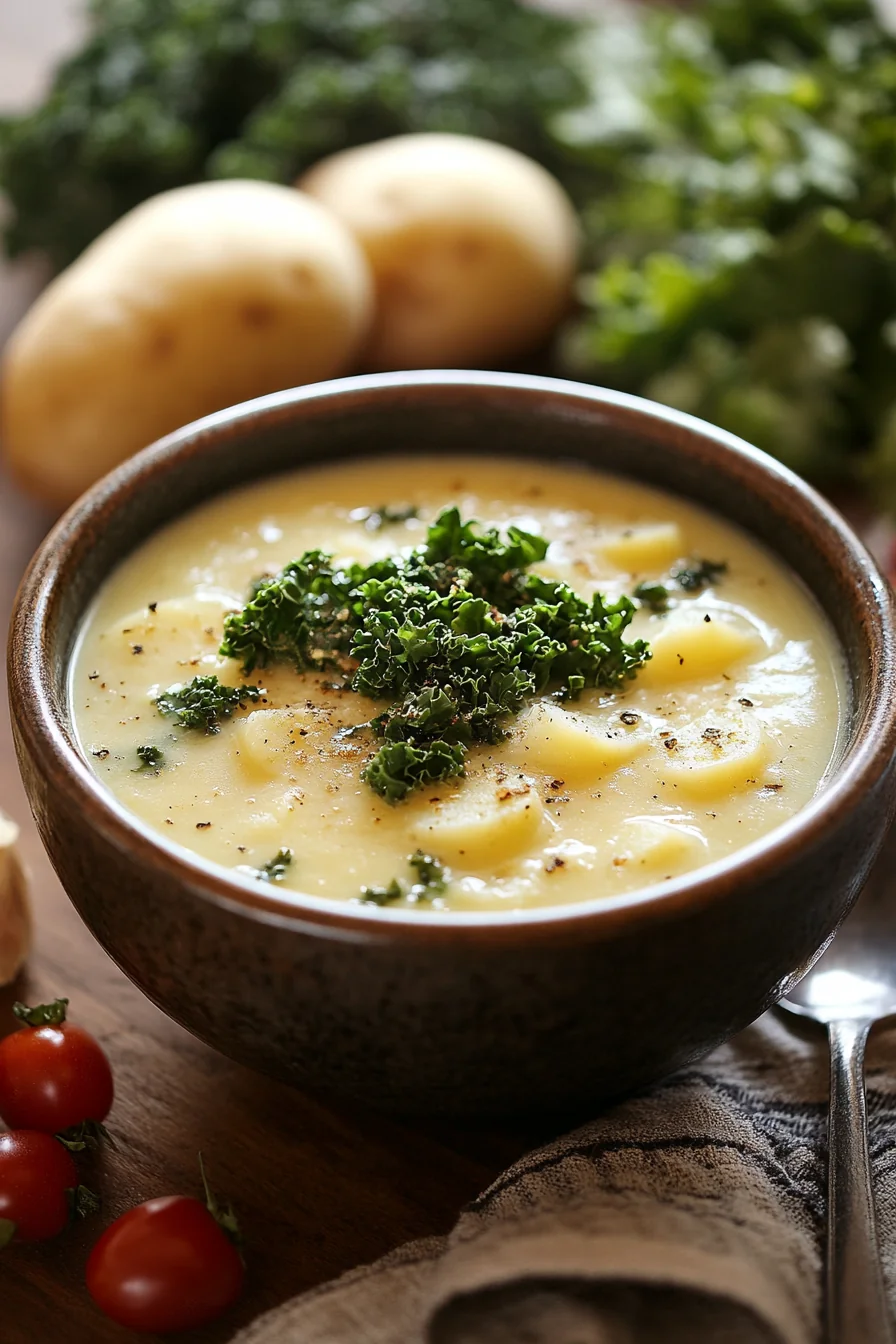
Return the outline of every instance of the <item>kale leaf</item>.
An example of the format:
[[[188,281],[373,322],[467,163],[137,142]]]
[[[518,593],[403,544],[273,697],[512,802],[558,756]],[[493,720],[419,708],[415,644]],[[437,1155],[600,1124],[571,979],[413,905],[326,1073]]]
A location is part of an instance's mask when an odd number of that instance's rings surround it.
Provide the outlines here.
[[[390,802],[401,801],[416,788],[464,775],[466,750],[462,745],[435,739],[416,745],[408,741],[390,742],[384,744],[362,770],[362,779],[378,794]]]
[[[82,49],[61,65],[41,106],[0,122],[0,179],[12,208],[5,241],[11,254],[39,247],[61,268],[125,211],[159,191],[208,178],[256,178],[291,184],[300,172],[331,152],[407,132],[442,131],[479,135],[507,143],[557,169],[568,156],[549,133],[552,113],[582,99],[585,85],[565,50],[578,25],[561,16],[538,12],[515,0],[294,0],[90,0],[90,32]]]
[[[360,508],[352,511],[350,517],[352,521],[363,523],[366,530],[374,532],[380,530],[386,526],[396,525],[419,517],[419,511],[417,507],[412,505],[381,505],[376,508]]]
[[[360,901],[364,903],[382,906],[401,899],[405,893],[397,879],[393,878],[387,886],[372,886],[366,885],[361,888]]]
[[[868,0],[703,0],[696,6],[624,5],[608,9],[582,44],[583,61],[591,91],[587,103],[561,115],[554,130],[592,171],[592,199],[582,212],[587,238],[586,274],[579,281],[584,307],[564,341],[566,369],[588,379],[635,391],[710,421],[771,452],[799,472],[823,481],[868,476],[896,507],[896,462],[887,433],[896,416],[896,250],[891,129],[896,112],[896,35],[882,26]]]
[[[140,764],[135,768],[134,772],[140,772],[149,771],[157,773],[164,764],[165,760],[164,753],[161,749],[153,745],[142,745],[137,747],[136,752]]]
[[[717,562],[705,559],[699,560],[695,559],[688,566],[672,571],[671,582],[679,591],[694,594],[702,592],[707,586],[714,585],[728,570],[727,562]],[[633,591],[633,597],[640,605],[657,614],[661,614],[667,611],[672,594],[668,585],[650,581],[645,581],[638,584]]]
[[[154,700],[160,714],[173,718],[176,726],[214,734],[220,730],[221,721],[229,717],[247,702],[257,702],[262,694],[255,686],[229,686],[221,684],[215,675],[195,676],[189,683],[172,685]]]
[[[647,608],[654,613],[662,613],[667,610],[670,595],[667,587],[659,583],[645,581],[638,584],[633,591],[633,596],[639,604]]]
[[[259,880],[274,883],[282,882],[293,861],[293,851],[288,848],[281,848],[273,858],[255,870],[255,874]]]
[[[406,888],[397,878],[393,878],[387,886],[362,886],[360,898],[361,902],[382,906],[407,897],[416,902],[427,900],[444,893],[451,879],[450,871],[436,858],[419,850],[408,856],[408,864],[416,874],[416,879]]]
[[[279,575],[255,587],[244,609],[226,617],[221,654],[241,659],[245,673],[272,660],[286,660],[301,671],[338,667],[358,694],[389,703],[369,724],[383,744],[361,772],[366,783],[389,802],[398,802],[417,787],[463,775],[468,745],[474,742],[496,743],[505,736],[507,718],[521,709],[527,698],[551,687],[571,698],[587,687],[616,688],[635,675],[650,653],[644,641],[625,642],[624,635],[636,608],[627,597],[609,605],[598,593],[588,602],[565,584],[528,572],[547,553],[547,541],[511,525],[504,533],[462,519],[456,507],[449,507],[430,524],[425,543],[406,556],[394,556],[363,566],[334,567],[331,557],[314,550],[286,566]]]
[[[417,873],[417,879],[412,890],[420,894],[425,893],[431,895],[444,893],[450,879],[450,874],[440,860],[418,849],[408,859],[409,866]]]
[[[695,561],[685,568],[674,571],[672,576],[673,580],[682,591],[690,593],[698,593],[702,591],[708,586],[714,585],[728,570],[727,562],[718,562],[705,559]]]

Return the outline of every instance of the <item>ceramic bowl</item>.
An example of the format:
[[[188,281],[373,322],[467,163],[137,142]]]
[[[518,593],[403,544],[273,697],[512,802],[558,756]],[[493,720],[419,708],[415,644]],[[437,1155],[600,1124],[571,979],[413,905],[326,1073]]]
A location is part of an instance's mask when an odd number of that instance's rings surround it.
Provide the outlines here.
[[[896,791],[896,640],[890,590],[849,528],[822,499],[775,461],[720,430],[640,399],[561,381],[491,373],[420,373],[355,378],[284,392],[216,414],[169,436],[107,476],[64,516],[39,551],[22,585],[12,623],[9,663],[12,711],[19,762],[40,832],[65,888],[90,929],[132,980],[169,1015],[227,1055],[292,1083],[408,1113],[477,1114],[591,1106],[657,1079],[743,1027],[786,992],[832,935],[859,891],[891,819]],[[439,454],[457,451],[582,462],[687,496],[749,531],[796,573],[826,611],[842,647],[848,692],[838,757],[811,804],[768,837],[696,873],[631,894],[508,915],[375,910],[252,884],[169,844],[121,807],[92,773],[75,744],[66,678],[73,643],[88,604],[113,568],[159,526],[216,493],[285,469],[375,453]]]

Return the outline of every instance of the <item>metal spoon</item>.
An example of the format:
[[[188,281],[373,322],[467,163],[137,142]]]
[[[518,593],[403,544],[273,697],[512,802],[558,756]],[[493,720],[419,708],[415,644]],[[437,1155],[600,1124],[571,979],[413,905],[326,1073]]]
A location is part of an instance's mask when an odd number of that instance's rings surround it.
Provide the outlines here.
[[[896,832],[894,828],[861,896],[830,947],[780,1006],[794,1013],[814,1019],[827,1027],[831,1059],[830,1086],[826,1310],[828,1344],[894,1344],[894,1333],[883,1282],[869,1165],[866,1103],[864,1085],[864,1053],[869,1030],[879,1020],[896,1012]]]

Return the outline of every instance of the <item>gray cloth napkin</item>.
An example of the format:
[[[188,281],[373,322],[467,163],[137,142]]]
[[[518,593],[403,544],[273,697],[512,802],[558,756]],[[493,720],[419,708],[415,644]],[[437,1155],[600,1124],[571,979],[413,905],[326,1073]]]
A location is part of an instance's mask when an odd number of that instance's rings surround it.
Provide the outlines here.
[[[825,1149],[828,1061],[824,1035],[771,1013],[700,1063],[516,1163],[461,1214],[452,1234],[410,1244],[268,1313],[236,1337],[241,1344],[658,1344],[819,1344],[825,1186]],[[891,1297],[896,1299],[896,1030],[874,1037],[869,1052],[868,1087],[872,1158],[885,1272]]]

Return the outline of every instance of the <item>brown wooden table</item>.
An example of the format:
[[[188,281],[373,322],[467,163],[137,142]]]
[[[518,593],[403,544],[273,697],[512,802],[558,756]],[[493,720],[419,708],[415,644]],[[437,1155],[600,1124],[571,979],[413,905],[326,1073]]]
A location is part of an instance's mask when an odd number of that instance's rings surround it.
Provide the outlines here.
[[[381,1254],[406,1239],[449,1230],[459,1208],[536,1138],[534,1133],[444,1129],[419,1123],[409,1126],[348,1107],[334,1108],[255,1075],[203,1046],[152,1006],[103,953],[70,905],[43,852],[22,792],[5,709],[0,722],[0,806],[21,824],[23,852],[30,870],[37,920],[36,950],[25,975],[12,989],[0,991],[0,1036],[16,1025],[8,1011],[16,997],[39,1002],[61,995],[71,998],[71,1015],[99,1036],[112,1062],[118,1095],[109,1121],[118,1148],[83,1163],[83,1180],[102,1195],[104,1211],[45,1246],[9,1247],[0,1257],[0,1341],[4,1344],[103,1344],[135,1338],[99,1315],[82,1282],[86,1256],[100,1229],[127,1207],[151,1196],[179,1192],[201,1194],[196,1153],[203,1150],[215,1188],[234,1202],[245,1234],[249,1281],[243,1303],[220,1324],[184,1337],[198,1342],[227,1340],[235,1328],[276,1303]],[[0,622],[5,629],[18,579],[51,520],[0,475]]]

